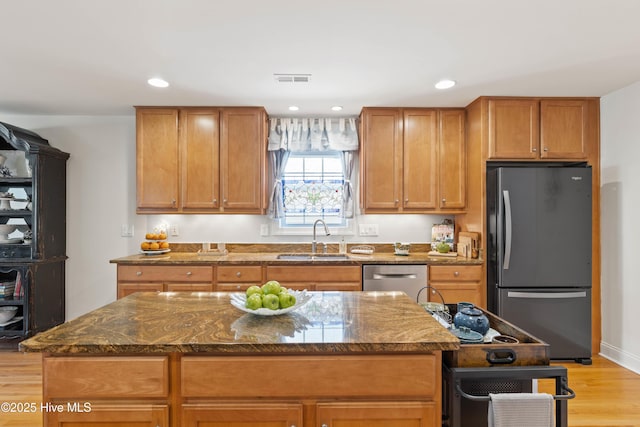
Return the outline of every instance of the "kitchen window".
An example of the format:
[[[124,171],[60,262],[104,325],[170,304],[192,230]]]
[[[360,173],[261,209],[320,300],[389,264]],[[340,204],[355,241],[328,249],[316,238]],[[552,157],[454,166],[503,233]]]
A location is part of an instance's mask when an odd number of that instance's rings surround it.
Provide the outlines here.
[[[309,227],[318,219],[323,219],[328,226],[345,227],[346,223],[342,210],[344,206],[343,199],[343,192],[345,179],[341,162],[341,154],[337,152],[330,153],[324,152],[320,154],[311,154],[293,153],[289,156],[282,179],[282,195],[284,215],[279,221],[281,227]]]

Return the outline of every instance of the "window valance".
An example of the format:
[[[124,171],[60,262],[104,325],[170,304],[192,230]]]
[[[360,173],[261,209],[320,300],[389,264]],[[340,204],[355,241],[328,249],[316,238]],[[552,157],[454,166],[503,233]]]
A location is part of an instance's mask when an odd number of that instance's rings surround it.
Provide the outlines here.
[[[355,118],[276,118],[269,118],[269,128],[268,151],[284,150],[292,152],[335,151],[358,151],[358,136]]]

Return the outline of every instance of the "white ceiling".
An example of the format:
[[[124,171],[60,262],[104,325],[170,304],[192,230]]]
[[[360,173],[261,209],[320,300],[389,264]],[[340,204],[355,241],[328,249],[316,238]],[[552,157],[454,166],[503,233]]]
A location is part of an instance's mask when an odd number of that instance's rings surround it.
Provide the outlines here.
[[[134,105],[262,105],[272,115],[336,115],[328,109],[335,104],[345,107],[341,115],[357,115],[363,106],[463,106],[482,95],[601,96],[640,80],[640,0],[623,0],[219,0],[0,0],[0,112],[18,114],[129,115]],[[284,84],[275,82],[274,73],[312,73],[310,84]],[[148,87],[146,79],[159,75],[171,83],[168,89]],[[444,77],[456,80],[458,85],[446,91],[435,90],[434,83]],[[301,108],[293,114],[286,109],[293,103]]]

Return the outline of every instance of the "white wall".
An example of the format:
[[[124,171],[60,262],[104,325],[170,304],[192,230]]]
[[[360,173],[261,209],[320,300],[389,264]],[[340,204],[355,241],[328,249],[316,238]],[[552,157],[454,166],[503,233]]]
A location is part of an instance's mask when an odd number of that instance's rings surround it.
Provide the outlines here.
[[[607,95],[601,99],[601,166],[602,170],[601,189],[602,285],[602,333],[601,354],[635,371],[640,373],[640,325],[638,318],[640,295],[640,264],[638,260],[638,239],[640,235],[640,222],[637,217],[640,212],[640,168],[637,163],[640,158],[640,82]]]
[[[170,242],[232,242],[236,243],[311,242],[310,235],[260,237],[260,225],[270,223],[268,217],[251,215],[135,215],[135,114],[125,117],[42,116],[0,115],[0,120],[38,133],[55,147],[70,153],[67,171],[67,226],[66,303],[67,319],[71,319],[115,300],[116,296],[116,268],[109,260],[137,253],[146,232],[163,222],[178,226],[180,236],[168,238]],[[345,239],[348,243],[357,242],[384,243],[397,241],[424,242],[430,241],[431,225],[442,221],[443,217],[426,215],[369,215],[357,217],[356,222],[379,224],[379,236],[367,238],[346,234]],[[134,225],[134,238],[120,237],[122,224]],[[334,235],[321,239],[328,242],[338,242],[343,236]]]

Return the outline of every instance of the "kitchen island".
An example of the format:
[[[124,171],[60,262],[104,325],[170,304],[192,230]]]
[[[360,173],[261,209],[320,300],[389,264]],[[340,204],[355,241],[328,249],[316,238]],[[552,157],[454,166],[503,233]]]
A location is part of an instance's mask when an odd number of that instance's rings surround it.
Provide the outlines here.
[[[402,292],[314,292],[312,300],[294,312],[279,316],[261,317],[241,311],[230,304],[230,294],[222,292],[162,292],[158,293],[136,293],[22,342],[22,351],[43,353],[43,402],[61,411],[43,411],[46,427],[78,423],[83,426],[223,426],[305,426],[439,426],[441,421],[441,352],[459,349],[459,341]]]

